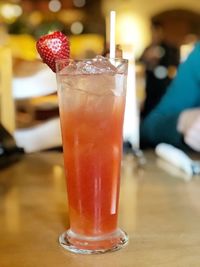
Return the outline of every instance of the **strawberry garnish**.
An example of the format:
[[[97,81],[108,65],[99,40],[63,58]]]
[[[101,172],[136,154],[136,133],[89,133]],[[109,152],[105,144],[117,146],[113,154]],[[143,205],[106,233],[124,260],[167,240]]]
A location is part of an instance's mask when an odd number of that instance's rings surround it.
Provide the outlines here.
[[[69,59],[70,50],[68,37],[61,32],[60,31],[56,31],[56,32],[41,36],[37,42],[36,45],[37,50],[44,63],[46,63],[55,73],[56,71],[55,59]]]

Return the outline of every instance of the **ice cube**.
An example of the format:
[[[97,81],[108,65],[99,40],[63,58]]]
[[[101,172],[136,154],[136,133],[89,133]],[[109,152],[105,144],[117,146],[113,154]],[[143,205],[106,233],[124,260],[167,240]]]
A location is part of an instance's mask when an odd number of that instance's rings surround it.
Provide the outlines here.
[[[117,73],[122,73],[120,74],[124,73],[122,74],[127,74],[128,68],[127,70],[127,65],[123,63],[125,62],[118,62],[117,67],[116,65],[117,71]]]
[[[105,73],[103,72],[110,73],[115,73],[117,72],[117,68],[112,64],[112,60],[108,58],[106,58],[102,56],[96,56],[98,57],[94,58],[93,63],[94,61],[93,65],[97,67],[101,70],[101,73]]]
[[[112,74],[121,73],[125,70],[123,68],[124,64],[119,65],[121,61],[117,62],[113,61],[112,59],[106,58],[102,56],[97,56],[93,59],[90,59],[82,61],[70,61],[68,65],[69,66],[64,67],[59,73],[61,75],[71,75],[90,74],[97,74],[108,73]]]
[[[59,75],[74,75],[77,69],[77,68],[76,64],[77,65],[75,61],[70,61],[68,65],[63,68],[59,73]]]
[[[110,73],[114,74],[117,72],[117,68],[111,64],[110,60],[101,56],[98,56],[94,58],[95,59],[85,61],[81,61],[77,63],[77,74],[95,74]]]
[[[80,61],[82,62],[78,62],[77,65],[77,73],[80,74],[97,74],[101,73],[99,68],[98,67],[94,65],[92,61],[88,61],[84,62]]]

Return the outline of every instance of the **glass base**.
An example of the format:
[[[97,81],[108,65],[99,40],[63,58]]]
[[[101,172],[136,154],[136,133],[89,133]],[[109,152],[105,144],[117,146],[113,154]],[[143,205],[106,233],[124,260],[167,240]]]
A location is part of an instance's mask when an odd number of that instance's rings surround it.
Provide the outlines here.
[[[127,245],[128,241],[128,237],[126,233],[120,229],[117,230],[117,231],[110,234],[99,237],[87,237],[82,235],[78,235],[69,229],[69,230],[60,235],[59,240],[60,245],[65,249],[78,254],[98,254],[115,251],[120,249]]]

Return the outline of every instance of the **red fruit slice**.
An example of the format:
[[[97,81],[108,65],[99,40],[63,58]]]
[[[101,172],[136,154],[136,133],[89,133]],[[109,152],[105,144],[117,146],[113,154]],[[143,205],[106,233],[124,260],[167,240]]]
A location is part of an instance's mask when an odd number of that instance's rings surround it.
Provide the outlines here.
[[[68,37],[61,32],[60,31],[56,31],[56,32],[41,36],[37,42],[36,45],[37,50],[44,63],[46,63],[52,70],[52,71],[56,72],[56,68],[55,61],[57,59],[69,59],[70,52],[70,48],[69,41]]]

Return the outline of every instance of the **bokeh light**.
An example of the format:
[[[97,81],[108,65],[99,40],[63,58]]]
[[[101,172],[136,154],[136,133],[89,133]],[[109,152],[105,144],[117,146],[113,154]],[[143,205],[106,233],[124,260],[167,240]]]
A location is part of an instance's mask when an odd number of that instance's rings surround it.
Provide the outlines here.
[[[86,1],[84,0],[73,0],[73,3],[75,7],[79,7],[79,8],[83,7],[86,3]]]
[[[76,34],[81,34],[82,33],[84,28],[82,23],[78,21],[77,21],[73,23],[72,22],[71,28],[70,28],[72,33],[78,35]]]
[[[49,10],[53,12],[57,12],[61,9],[61,5],[62,6],[60,1],[58,0],[52,0],[50,1],[48,7],[49,5]]]
[[[9,4],[5,4],[1,6],[0,12],[2,16],[3,17],[8,20],[12,20],[11,21],[16,19],[17,17],[21,16],[23,12],[21,7],[18,5]]]

